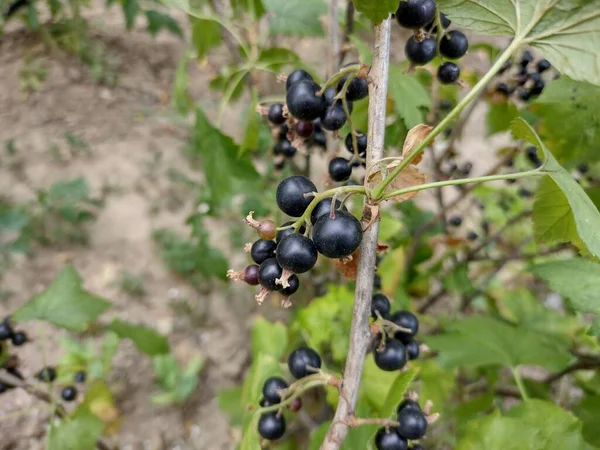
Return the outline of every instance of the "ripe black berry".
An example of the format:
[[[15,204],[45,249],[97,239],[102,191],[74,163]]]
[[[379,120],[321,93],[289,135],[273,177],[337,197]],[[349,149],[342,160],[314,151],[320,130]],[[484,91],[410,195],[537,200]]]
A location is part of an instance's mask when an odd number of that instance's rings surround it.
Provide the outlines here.
[[[357,148],[359,156],[363,157],[366,155],[367,147],[367,135],[359,131],[358,131],[356,136]],[[352,133],[349,133],[345,139],[345,145],[347,150],[352,154],[354,154],[354,146],[353,142]]]
[[[399,415],[403,410],[408,409],[417,410],[415,411],[421,412],[421,408],[419,404],[415,401],[410,399],[405,399],[398,405],[397,410],[397,414]]]
[[[538,73],[542,73],[550,69],[551,67],[551,65],[549,61],[545,59],[542,59],[544,60],[540,60],[537,64],[537,67]]]
[[[404,344],[398,340],[388,338],[382,350],[378,348],[374,350],[374,359],[377,366],[384,371],[393,371],[398,370],[405,366],[407,362],[407,353]]]
[[[289,356],[288,361],[288,366],[290,373],[297,379],[301,379],[316,372],[312,369],[320,369],[321,365],[321,359],[318,353],[313,349],[306,347],[300,347],[292,352]]]
[[[62,390],[61,395],[62,399],[66,401],[74,401],[77,395],[77,389],[73,386],[67,386]]]
[[[277,262],[276,258],[273,257],[266,260],[262,263],[259,268],[259,272],[258,276],[260,284],[265,288],[274,291],[280,290],[282,286],[276,283],[276,279],[281,278],[283,270]]]
[[[292,146],[291,142],[287,138],[283,138],[277,143],[274,148],[274,154],[281,154],[286,157],[290,158],[294,156],[297,150],[296,148]]]
[[[518,195],[524,198],[529,198],[533,196],[533,192],[525,188],[521,187],[518,191]]]
[[[417,341],[412,340],[406,344],[406,348],[407,354],[409,360],[414,360],[418,358],[420,353],[420,350],[419,345]]]
[[[429,23],[434,20],[436,9],[436,4],[434,0],[404,0],[399,2],[399,6],[396,12],[396,19],[401,27],[412,29],[417,29],[425,27]]]
[[[312,142],[316,145],[320,146],[321,147],[325,147],[326,145],[326,137],[323,131],[315,131],[312,136]]]
[[[311,121],[320,117],[323,115],[327,105],[324,97],[317,95],[321,89],[315,82],[308,80],[302,80],[293,84],[289,89],[286,96],[286,101],[289,112],[296,118],[300,120],[309,120]]]
[[[280,293],[284,296],[288,297],[294,294],[298,290],[300,285],[298,276],[294,274],[287,280],[288,282],[288,287],[281,289]]]
[[[36,379],[40,381],[41,382],[51,382],[55,380],[56,378],[56,371],[54,367],[49,367],[44,368],[39,372],[35,375]]]
[[[431,61],[437,55],[437,43],[435,39],[431,38],[426,38],[419,43],[413,35],[407,41],[405,47],[405,55],[410,62],[415,65],[424,65]]]
[[[532,62],[534,58],[530,51],[526,50],[522,53],[522,57],[519,63],[522,68],[524,68],[528,66],[530,62]]]
[[[375,439],[375,445],[377,450],[406,450],[408,446],[407,440],[399,434],[397,428],[390,428],[388,432],[385,427],[378,430]]]
[[[286,81],[286,91],[289,90],[292,85],[299,81],[305,80],[312,81],[313,81],[313,79],[311,75],[307,72],[303,70],[299,69],[294,71],[288,76],[288,77]]]
[[[455,227],[459,227],[462,223],[462,217],[458,216],[451,216],[448,220],[448,222],[451,226]]]
[[[355,77],[350,82],[346,92],[346,99],[349,101],[355,101],[360,100],[368,96],[368,82],[366,79]],[[347,75],[338,83],[337,90],[341,91],[344,85],[348,79],[349,75]]]
[[[455,83],[458,79],[460,75],[460,68],[454,63],[450,62],[446,62],[440,66],[437,73],[437,77],[441,84],[450,84]]]
[[[526,102],[530,100],[531,98],[531,94],[530,92],[526,90],[522,90],[519,94],[520,99]]]
[[[77,383],[84,383],[86,380],[87,375],[85,371],[78,371],[75,375],[74,377],[74,381]]]
[[[246,267],[244,271],[243,277],[243,281],[250,285],[254,286],[259,284],[259,266],[255,264]]]
[[[267,259],[275,256],[275,252],[277,245],[274,241],[268,240],[259,239],[253,243],[251,249],[250,253],[252,258],[255,263],[259,265]]]
[[[539,158],[537,152],[537,148],[534,146],[528,146],[526,150],[526,156],[529,161],[535,166],[541,166],[542,162]]]
[[[448,58],[454,59],[461,58],[467,52],[468,48],[468,40],[466,36],[461,32],[457,30],[452,30],[445,35],[441,40],[440,45],[440,53],[444,56]]]
[[[425,435],[427,427],[427,421],[423,413],[414,409],[406,408],[399,412],[398,419],[399,425],[398,430],[399,434],[410,440],[414,440],[419,439]]]
[[[0,341],[11,339],[13,334],[13,331],[8,322],[4,321],[4,322],[0,323]]]
[[[473,166],[474,165],[470,162],[465,162],[460,169],[460,174],[465,177],[469,176],[470,172],[471,173]]]
[[[390,311],[391,307],[389,300],[384,294],[378,293],[372,296],[371,309],[371,315],[373,318],[377,318],[377,311],[383,318],[387,317]]]
[[[410,339],[416,335],[418,331],[419,327],[419,323],[417,317],[409,311],[400,311],[395,313],[390,316],[389,320],[401,327],[411,330],[410,332],[397,331],[395,337],[398,339],[405,340]]]
[[[373,289],[378,290],[380,290],[382,287],[382,282],[381,277],[380,275],[376,273],[374,276],[373,283]]]
[[[496,92],[497,92],[505,96],[507,96],[511,95],[514,91],[514,89],[509,88],[509,86],[505,83],[499,83],[496,87]]]
[[[336,157],[331,160],[329,164],[328,171],[331,179],[335,181],[340,182],[348,180],[352,173],[352,167],[347,159],[340,157]]]
[[[282,125],[286,120],[283,114],[283,105],[278,103],[272,104],[269,108],[267,117],[270,122],[276,125]]]
[[[269,377],[265,382],[262,390],[264,399],[272,404],[277,404],[281,402],[281,397],[278,391],[284,390],[288,387],[288,383],[283,379],[279,377]]]
[[[277,187],[276,199],[278,207],[285,213],[293,217],[300,217],[304,212],[313,199],[313,196],[303,196],[306,194],[317,191],[316,186],[306,177],[299,175],[295,175],[284,179]]]
[[[478,235],[477,233],[473,231],[469,231],[467,234],[467,239],[470,241],[474,241],[478,239]]]
[[[536,81],[530,89],[529,92],[530,96],[539,96],[543,91],[545,87],[545,83],[544,80],[539,79],[541,80]]]
[[[589,165],[585,163],[582,163],[578,165],[577,169],[581,174],[585,174],[589,172]]]
[[[18,332],[14,332],[11,338],[11,341],[14,346],[19,346],[23,345],[28,341],[27,336],[24,332],[20,331],[16,331]]]
[[[312,122],[308,121],[299,121],[296,125],[296,133],[301,137],[306,138],[310,137],[313,133],[314,129],[314,126]]]
[[[318,202],[317,204],[311,213],[311,224],[314,225],[321,216],[325,215],[329,215],[331,211],[331,206],[332,200],[331,196]],[[341,204],[340,200],[336,200],[334,212],[341,208],[342,210],[347,211],[347,208]]]
[[[290,227],[283,230],[278,231],[276,237],[276,242],[278,243],[285,237],[289,235],[294,233],[294,227]],[[299,230],[299,234],[304,234],[306,230],[305,226],[303,225],[302,225]],[[282,225],[282,227],[286,227],[294,224],[294,222],[292,221],[288,221]]]
[[[442,27],[442,29],[446,29],[450,26],[452,22],[451,21],[444,13],[440,13],[440,20]],[[424,28],[429,31],[433,33],[437,33],[438,29],[437,30],[437,25],[435,25],[435,17],[434,17],[431,22],[428,23]]]
[[[278,416],[276,412],[271,412],[262,415],[259,421],[258,426],[258,431],[260,436],[265,439],[270,440],[276,440],[280,438],[284,435],[286,426],[284,415]]]
[[[298,233],[293,233],[283,239],[277,244],[276,255],[277,261],[282,268],[295,273],[303,273],[308,271],[314,267],[318,257],[317,249],[311,239]]]
[[[338,100],[331,105],[326,107],[321,117],[321,125],[323,129],[330,131],[335,131],[341,129],[345,123],[347,118],[344,109],[342,102]],[[351,108],[351,103],[348,103],[349,113]]]
[[[338,210],[333,218],[329,215],[324,215],[315,223],[312,234],[314,242],[317,248],[318,252],[329,258],[337,259],[350,256],[359,246],[362,240],[362,227],[360,222],[349,212]]]

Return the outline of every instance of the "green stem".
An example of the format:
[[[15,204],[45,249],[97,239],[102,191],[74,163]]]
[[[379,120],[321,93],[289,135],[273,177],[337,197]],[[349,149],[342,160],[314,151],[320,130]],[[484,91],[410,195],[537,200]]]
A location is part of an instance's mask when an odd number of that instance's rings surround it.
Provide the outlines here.
[[[450,180],[423,184],[393,191],[382,196],[381,199],[384,200],[404,194],[428,189],[449,186],[477,183],[510,179],[516,179],[534,176],[544,175],[546,173],[539,168],[527,171],[507,174],[485,176],[472,178],[454,180]]]
[[[290,396],[281,402],[272,406],[264,407],[259,408],[254,414],[257,415],[261,415],[265,413],[278,411],[284,407],[292,403],[293,400],[302,395],[307,391],[313,388],[321,386],[327,385],[328,381],[324,379],[320,379],[305,384]]]
[[[342,69],[337,73],[332,76],[323,86],[320,92],[321,96],[327,88],[337,85],[340,80],[347,74],[356,73],[360,70],[360,64],[353,64],[353,65],[346,67]]]
[[[529,396],[526,389],[523,381],[521,377],[519,372],[518,367],[514,367],[513,369],[512,367],[512,373],[520,393],[523,400],[525,401],[529,400]]]
[[[471,101],[475,99],[479,92],[484,89],[502,66],[512,55],[522,43],[522,38],[516,37],[512,42],[500,56],[490,69],[473,88],[439,124],[433,129],[419,145],[412,150],[398,166],[394,168],[390,174],[377,186],[373,190],[370,196],[377,201],[382,198],[387,187],[404,168],[409,165],[416,156],[420,153],[452,122]]]

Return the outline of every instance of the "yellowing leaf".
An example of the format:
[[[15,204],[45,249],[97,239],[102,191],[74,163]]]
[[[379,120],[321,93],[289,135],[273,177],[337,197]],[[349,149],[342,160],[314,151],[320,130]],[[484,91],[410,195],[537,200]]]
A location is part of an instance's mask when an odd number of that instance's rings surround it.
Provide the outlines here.
[[[405,139],[402,152],[402,156],[406,157],[409,153],[423,141],[431,131],[433,127],[424,124],[420,124],[410,129]],[[413,164],[417,164],[421,161],[423,156],[423,151],[417,157],[413,159]]]

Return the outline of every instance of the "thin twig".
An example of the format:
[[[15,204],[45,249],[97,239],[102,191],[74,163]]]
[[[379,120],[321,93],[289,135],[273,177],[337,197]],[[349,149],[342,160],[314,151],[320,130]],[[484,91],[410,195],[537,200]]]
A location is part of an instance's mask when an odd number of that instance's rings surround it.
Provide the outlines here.
[[[576,371],[583,370],[591,370],[595,368],[600,367],[600,359],[591,359],[589,360],[579,360],[570,365],[566,368],[561,371],[549,375],[544,379],[544,383],[552,383],[558,380],[564,376]]]
[[[330,428],[320,450],[340,450],[348,432],[347,419],[352,416],[356,405],[365,357],[369,346],[371,335],[369,327],[370,306],[373,287],[379,221],[375,220],[373,224],[365,231],[360,249],[360,256],[356,284],[355,298],[350,336],[349,350],[344,371],[344,379],[337,409]],[[390,20],[388,19],[375,27],[375,36],[373,62],[370,75],[367,165],[382,158],[384,144],[387,90],[389,63],[390,37]]]
[[[353,32],[354,28],[354,19],[355,9],[354,4],[352,0],[347,0],[347,4],[345,20],[345,27],[342,47],[340,50],[338,64],[341,65],[349,49],[350,36]]]

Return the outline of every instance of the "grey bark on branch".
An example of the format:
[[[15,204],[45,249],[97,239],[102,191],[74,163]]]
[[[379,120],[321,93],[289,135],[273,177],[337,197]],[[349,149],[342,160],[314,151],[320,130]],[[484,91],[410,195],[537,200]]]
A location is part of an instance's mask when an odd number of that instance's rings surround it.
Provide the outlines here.
[[[379,223],[377,219],[365,232],[361,243],[351,329],[349,350],[344,371],[344,377],[337,409],[325,439],[321,446],[321,450],[340,450],[348,432],[347,419],[353,415],[357,401],[364,363],[370,339],[369,321],[377,245]],[[373,161],[382,159],[384,143],[390,43],[390,22],[389,18],[375,27],[375,39],[373,53],[373,62],[370,73],[368,124],[368,136],[367,167]]]

